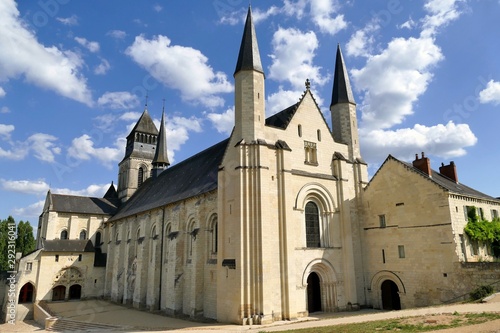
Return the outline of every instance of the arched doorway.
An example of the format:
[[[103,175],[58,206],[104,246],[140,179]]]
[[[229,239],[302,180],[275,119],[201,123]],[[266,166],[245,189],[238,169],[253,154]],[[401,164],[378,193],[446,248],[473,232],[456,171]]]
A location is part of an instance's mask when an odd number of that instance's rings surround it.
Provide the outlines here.
[[[389,280],[385,280],[381,285],[382,303],[382,309],[387,310],[400,310],[401,308],[398,286],[393,281]]]
[[[65,286],[60,285],[55,287],[54,287],[52,291],[53,291],[52,301],[58,301],[65,300],[66,288]]]
[[[33,302],[34,290],[34,285],[29,282],[25,284],[24,284],[20,291],[19,296],[18,303],[29,303]]]
[[[308,312],[311,313],[315,312],[322,311],[321,301],[321,297],[320,278],[315,272],[311,272],[307,279],[307,288],[308,308]]]
[[[69,288],[69,299],[73,300],[76,299],[80,299],[81,297],[81,286],[77,284],[73,285]]]

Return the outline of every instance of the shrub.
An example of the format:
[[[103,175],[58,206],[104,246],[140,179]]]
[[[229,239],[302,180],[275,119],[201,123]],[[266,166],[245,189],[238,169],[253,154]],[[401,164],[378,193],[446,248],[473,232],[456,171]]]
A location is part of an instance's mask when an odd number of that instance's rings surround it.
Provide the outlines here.
[[[489,295],[493,293],[494,290],[492,286],[488,285],[484,285],[486,286],[481,286],[476,289],[470,293],[470,296],[472,300],[477,300],[482,299]]]

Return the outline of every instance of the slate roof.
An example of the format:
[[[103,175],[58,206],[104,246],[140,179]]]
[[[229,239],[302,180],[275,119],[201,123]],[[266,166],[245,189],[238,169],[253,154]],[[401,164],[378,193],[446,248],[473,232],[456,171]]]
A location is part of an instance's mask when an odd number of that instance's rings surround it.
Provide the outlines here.
[[[52,205],[51,204],[50,210],[65,213],[95,214],[100,215],[111,215],[115,214],[119,205],[119,199],[113,199],[88,197],[49,193]]]
[[[156,178],[149,178],[142,185],[125,204],[122,205],[117,214],[107,221],[116,220],[173,203],[217,189],[218,177],[218,169],[224,155],[229,139],[226,139],[203,151],[165,170]]]
[[[94,246],[90,240],[65,240],[58,239],[54,240],[43,240],[43,247],[44,251],[57,252],[94,252]]]
[[[235,74],[242,70],[254,70],[259,72],[264,73],[261,62],[260,56],[255,29],[252,19],[251,7],[249,7],[241,43],[236,68],[234,74]]]
[[[297,109],[300,103],[301,102],[299,102],[287,108],[286,109],[271,116],[266,119],[265,124],[266,126],[270,126],[282,129],[286,129],[291,120],[296,112]]]
[[[136,132],[144,133],[147,134],[158,135],[158,130],[154,124],[152,119],[148,111],[146,107],[136,124],[127,137],[128,138],[134,134]]]
[[[419,169],[415,168],[412,163],[404,162],[399,160],[391,155],[390,154],[387,158],[377,171],[370,182],[370,184],[387,162],[389,160],[393,160],[399,163],[411,171],[419,174],[440,187],[446,191],[456,194],[481,199],[499,201],[498,199],[491,196],[483,193],[461,183],[457,183],[449,178],[445,176],[434,170],[431,170],[431,177]]]
[[[160,127],[158,138],[157,149],[156,147],[155,155],[152,162],[153,166],[158,165],[170,165],[169,158],[168,160],[167,145],[166,132],[164,122],[165,113],[163,112],[162,111],[162,115]]]
[[[339,44],[337,48],[336,59],[334,77],[334,83],[333,85],[331,106],[340,103],[349,103],[356,104],[353,95],[349,79],[345,65]]]

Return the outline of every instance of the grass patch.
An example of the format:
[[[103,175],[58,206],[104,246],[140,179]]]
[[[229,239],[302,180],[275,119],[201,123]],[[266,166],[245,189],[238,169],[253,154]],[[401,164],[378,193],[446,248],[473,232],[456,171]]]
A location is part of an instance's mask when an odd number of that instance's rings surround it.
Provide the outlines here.
[[[316,333],[366,333],[394,331],[404,333],[422,332],[480,324],[488,321],[500,319],[500,313],[460,314],[456,312],[452,314],[443,314],[413,317],[369,322],[350,324],[345,324],[322,327],[314,327],[313,331]],[[283,332],[300,333],[307,333],[312,331],[310,327],[309,329],[288,330]]]

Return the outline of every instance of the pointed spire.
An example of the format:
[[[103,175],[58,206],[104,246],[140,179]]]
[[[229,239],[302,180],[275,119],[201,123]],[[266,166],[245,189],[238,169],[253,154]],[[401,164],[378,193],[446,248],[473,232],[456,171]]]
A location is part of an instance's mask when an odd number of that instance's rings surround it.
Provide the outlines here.
[[[164,107],[163,108],[162,115],[156,150],[154,158],[152,162],[154,176],[157,176],[159,174],[171,164],[168,159],[167,144],[166,135],[166,131],[164,123],[165,114]]]
[[[252,17],[251,7],[249,6],[243,35],[236,67],[234,74],[235,75],[242,70],[254,70],[259,72],[264,73],[261,62],[255,29],[253,22]]]
[[[333,86],[331,106],[340,103],[347,103],[356,104],[352,92],[349,79],[346,68],[341,51],[340,44],[338,44],[336,56],[336,60],[334,76],[334,82]]]
[[[112,182],[110,186],[107,191],[103,197],[105,199],[118,199],[118,195],[116,189],[115,189],[113,181]]]

